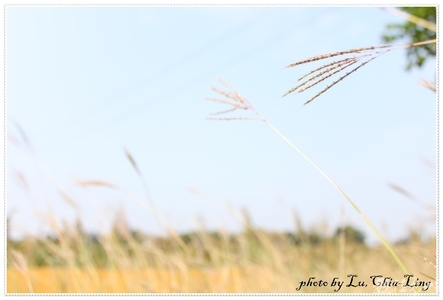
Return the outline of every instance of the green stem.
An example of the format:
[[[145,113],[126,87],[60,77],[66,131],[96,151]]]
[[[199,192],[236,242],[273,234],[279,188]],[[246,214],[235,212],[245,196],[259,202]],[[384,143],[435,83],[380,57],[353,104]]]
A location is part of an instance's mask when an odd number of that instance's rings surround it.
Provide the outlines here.
[[[361,216],[364,220],[371,228],[373,231],[383,243],[388,250],[394,258],[395,260],[405,273],[406,274],[410,274],[409,272],[398,256],[396,254],[389,243],[381,234],[376,228],[357,206],[344,192],[340,187],[336,184],[316,165],[300,150],[293,144],[281,133],[271,124],[267,120],[262,117],[262,120],[273,130],[284,140],[293,148],[304,158],[316,169],[341,193],[348,201]]]

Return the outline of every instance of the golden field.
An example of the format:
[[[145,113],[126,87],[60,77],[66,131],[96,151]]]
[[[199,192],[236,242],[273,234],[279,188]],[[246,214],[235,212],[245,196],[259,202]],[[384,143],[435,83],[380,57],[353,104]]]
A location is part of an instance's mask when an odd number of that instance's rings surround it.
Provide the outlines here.
[[[90,238],[77,226],[58,231],[60,236],[42,239],[25,239],[21,241],[8,241],[7,293],[14,293],[387,293],[436,293],[435,239],[424,241],[412,233],[409,238],[392,246],[412,276],[410,282],[429,282],[430,286],[414,288],[405,285],[405,273],[384,246],[368,246],[361,239],[359,231],[349,226],[328,236],[317,231],[300,230],[296,233],[271,233],[253,227],[247,223],[243,232],[235,235],[222,232],[211,232],[201,231],[162,238],[149,237],[129,230],[119,224],[108,236]],[[398,281],[397,286],[376,286],[369,276],[385,276],[388,282]],[[302,281],[307,282],[310,277],[312,283],[322,280],[326,286],[299,286]],[[339,290],[331,284],[334,277],[344,283]],[[345,287],[350,281],[348,274],[358,275],[353,280],[353,286]],[[367,286],[357,286],[358,281],[364,281]]]

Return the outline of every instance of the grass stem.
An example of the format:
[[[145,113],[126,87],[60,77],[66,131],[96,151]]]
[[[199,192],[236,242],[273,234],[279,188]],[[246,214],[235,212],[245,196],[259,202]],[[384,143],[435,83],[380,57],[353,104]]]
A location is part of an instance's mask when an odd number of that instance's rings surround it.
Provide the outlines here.
[[[279,131],[268,121],[263,118],[263,121],[276,133],[305,159],[331,183],[346,199],[360,215],[363,219],[370,227],[372,230],[382,242],[387,249],[391,254],[397,263],[406,274],[410,274],[408,270],[401,260],[394,251],[390,244],[382,235],[367,217],[363,213],[351,198],[331,179],[315,164],[300,150],[292,143]]]

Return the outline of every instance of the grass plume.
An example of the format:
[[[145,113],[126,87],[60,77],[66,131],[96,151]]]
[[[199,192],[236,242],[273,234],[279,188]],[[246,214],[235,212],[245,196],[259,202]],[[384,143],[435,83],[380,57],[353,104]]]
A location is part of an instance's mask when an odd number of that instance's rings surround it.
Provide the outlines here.
[[[347,77],[380,56],[394,50],[419,46],[432,43],[436,43],[436,39],[427,41],[402,45],[387,45],[366,47],[353,49],[315,56],[290,64],[285,68],[291,68],[300,65],[327,59],[334,57],[351,55],[316,68],[298,79],[298,81],[304,79],[304,81],[286,92],[283,97],[295,92],[301,93],[332,77],[341,73],[343,75],[337,78],[329,85],[325,87],[304,103],[304,105],[308,104]],[[341,72],[359,62],[359,64],[349,72]],[[305,78],[312,74],[312,76],[305,80]],[[306,86],[305,85],[312,81],[312,83]],[[357,54],[362,54],[358,56],[354,56]],[[298,89],[304,86],[304,88]]]
[[[328,176],[315,164],[300,150],[291,142],[254,108],[252,104],[248,101],[237,91],[232,86],[220,79],[218,80],[230,90],[226,91],[215,88],[210,88],[220,95],[231,99],[233,102],[229,104],[251,112],[257,116],[258,120],[262,121],[267,125],[295,150],[319,172],[324,177],[325,177],[352,206],[368,225],[381,241],[403,271],[407,274],[410,273],[399,257],[395,252],[390,244],[372,223],[363,213],[353,200]],[[228,120],[232,120],[232,118],[211,118],[209,119]],[[226,100],[221,99],[219,102],[223,103]],[[229,112],[228,110],[220,113]],[[208,100],[214,98],[206,98]]]

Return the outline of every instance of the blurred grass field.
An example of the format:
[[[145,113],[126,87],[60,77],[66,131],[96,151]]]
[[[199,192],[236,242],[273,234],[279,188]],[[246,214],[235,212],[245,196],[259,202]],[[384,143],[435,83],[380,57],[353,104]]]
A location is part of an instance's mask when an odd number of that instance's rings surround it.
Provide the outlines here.
[[[394,249],[417,280],[430,282],[431,286],[425,291],[402,286],[392,287],[374,286],[369,276],[380,275],[402,282],[404,274],[385,247],[365,245],[363,233],[351,226],[343,226],[331,234],[317,230],[305,230],[298,225],[294,232],[270,232],[254,227],[247,211],[243,211],[245,224],[242,232],[235,234],[222,231],[212,232],[201,230],[185,234],[174,234],[168,237],[153,237],[130,229],[124,219],[116,221],[111,232],[107,235],[95,236],[85,233],[80,222],[58,228],[57,234],[43,238],[27,237],[16,241],[8,240],[7,293],[336,293],[330,284],[334,276],[345,282],[338,293],[436,293],[436,270],[435,265],[436,239],[423,240],[416,232],[411,232],[409,237],[395,244]],[[315,277],[314,281],[322,280],[328,282],[328,286],[298,288],[301,281],[307,281],[311,277]],[[345,287],[349,282],[348,274],[354,274],[367,283],[367,287]]]
[[[76,209],[76,221],[71,223],[65,220],[59,220],[53,212],[42,216],[51,233],[44,235],[24,235],[17,240],[11,237],[11,217],[8,217],[7,252],[7,294],[63,293],[272,293],[436,293],[436,237],[418,228],[411,228],[408,236],[400,240],[390,241],[393,250],[408,270],[406,274],[384,244],[368,244],[362,231],[342,221],[332,232],[327,219],[319,220],[318,224],[311,224],[309,229],[304,228],[297,212],[293,212],[293,230],[285,232],[272,232],[255,226],[248,210],[229,211],[242,226],[240,231],[236,233],[223,230],[209,231],[201,224],[195,231],[183,233],[176,230],[155,210],[143,177],[132,156],[126,150],[126,155],[144,184],[148,201],[139,198],[113,184],[103,181],[76,181],[81,188],[93,186],[123,191],[124,195],[144,207],[166,232],[164,236],[153,236],[131,228],[124,209],[117,210],[114,217],[107,215],[105,219],[111,222],[110,230],[105,233],[93,234],[85,230],[81,213]],[[58,188],[59,196],[72,207],[77,208],[76,201],[62,189]],[[421,207],[429,212],[429,217],[421,221],[435,223],[435,207]],[[333,280],[343,282],[340,288],[331,284]],[[409,286],[405,285],[405,275],[410,275]],[[370,276],[381,276],[374,282]],[[351,286],[350,275],[355,276]],[[325,284],[320,287],[320,280]]]
[[[203,221],[194,232],[182,233],[172,227],[155,209],[144,179],[130,152],[124,151],[144,185],[148,202],[111,183],[97,180],[76,182],[82,188],[93,186],[119,191],[151,213],[150,218],[155,219],[167,234],[160,236],[153,236],[131,228],[123,208],[115,211],[115,216],[102,216],[112,223],[107,233],[93,234],[87,231],[75,199],[54,183],[61,199],[75,209],[77,222],[58,220],[58,216],[53,213],[44,213],[42,220],[51,232],[45,235],[23,235],[18,239],[12,239],[11,216],[8,217],[7,252],[7,293],[241,293],[436,293],[436,238],[419,228],[411,229],[408,236],[396,241],[390,241],[393,250],[407,269],[407,275],[383,243],[369,245],[363,232],[342,220],[339,226],[332,231],[327,219],[319,220],[318,224],[311,224],[309,229],[304,228],[297,212],[293,212],[293,230],[285,232],[272,232],[255,226],[248,210],[234,211],[228,210],[241,225],[241,230],[235,233],[222,230],[210,231],[205,228]],[[435,208],[424,207],[431,217],[421,221],[435,223]],[[405,286],[405,276],[411,274],[410,284],[417,282],[422,286]],[[332,280],[344,282],[342,287],[332,286]],[[347,286],[353,273],[355,277],[352,286]],[[381,276],[375,283],[370,276]],[[320,280],[327,283],[319,287]]]

